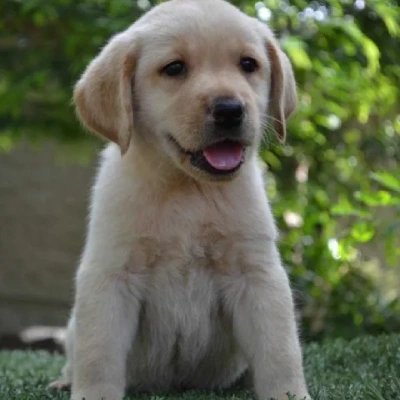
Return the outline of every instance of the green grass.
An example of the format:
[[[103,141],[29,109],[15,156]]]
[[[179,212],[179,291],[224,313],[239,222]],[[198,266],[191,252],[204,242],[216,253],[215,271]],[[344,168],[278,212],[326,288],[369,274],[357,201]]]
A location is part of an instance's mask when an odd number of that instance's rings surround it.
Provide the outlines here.
[[[309,387],[314,400],[400,400],[400,335],[374,337],[360,337],[349,342],[344,340],[337,339],[320,344],[312,344],[305,346],[305,366]],[[49,382],[58,376],[63,363],[63,357],[51,355],[45,352],[17,352],[0,352],[0,400],[43,400],[68,399],[68,394],[49,392],[46,387]],[[187,392],[183,394],[172,394],[161,396],[132,395],[129,399],[147,400],[174,399],[187,400],[234,400],[238,399],[249,400],[254,398],[250,392],[238,389],[225,392]]]

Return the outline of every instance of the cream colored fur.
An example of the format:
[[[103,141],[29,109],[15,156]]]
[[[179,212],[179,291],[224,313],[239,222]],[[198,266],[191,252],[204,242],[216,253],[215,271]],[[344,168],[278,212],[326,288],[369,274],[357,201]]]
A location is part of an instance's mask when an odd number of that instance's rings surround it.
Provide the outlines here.
[[[72,384],[72,400],[120,400],[128,386],[147,391],[195,388],[211,389],[228,387],[249,370],[258,400],[287,399],[286,392],[309,398],[303,374],[301,351],[295,323],[294,307],[287,274],[282,266],[276,245],[277,232],[265,191],[261,172],[257,159],[257,151],[265,123],[270,120],[281,140],[285,138],[285,120],[296,107],[296,90],[290,63],[278,46],[269,29],[222,0],[173,0],[156,7],[124,32],[114,37],[88,67],[75,88],[75,100],[79,117],[88,128],[112,141],[102,154],[99,172],[94,186],[87,240],[76,278],[76,299],[69,325],[66,350],[68,361],[61,379],[52,385],[59,388]],[[247,120],[246,131],[246,159],[239,172],[229,179],[215,180],[191,166],[187,159],[165,137],[170,133],[186,149],[199,149],[204,141],[203,126],[207,105],[215,96],[239,97],[246,105]],[[186,78],[166,78],[160,72],[163,65],[182,57],[190,67]],[[257,58],[260,70],[247,76],[237,66],[243,54]]]

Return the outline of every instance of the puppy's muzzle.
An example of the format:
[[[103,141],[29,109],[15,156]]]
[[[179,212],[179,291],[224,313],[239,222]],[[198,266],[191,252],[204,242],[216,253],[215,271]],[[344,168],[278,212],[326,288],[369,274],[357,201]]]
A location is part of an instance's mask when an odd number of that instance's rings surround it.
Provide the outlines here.
[[[231,175],[239,170],[244,161],[246,147],[250,144],[247,136],[244,122],[246,115],[244,104],[238,99],[234,97],[222,96],[214,98],[208,109],[208,113],[205,126],[205,135],[201,152],[193,153],[190,160],[192,165],[214,176],[227,176]]]
[[[246,148],[251,145],[251,138],[248,134],[245,124],[246,114],[244,104],[238,99],[234,97],[223,97],[222,96],[214,99],[206,111],[206,119],[203,139],[201,144],[197,150],[190,150],[183,148],[173,136],[169,134],[169,139],[172,144],[179,149],[182,154],[189,157],[192,166],[215,177],[222,177],[231,176],[238,171],[245,160],[245,156]]]

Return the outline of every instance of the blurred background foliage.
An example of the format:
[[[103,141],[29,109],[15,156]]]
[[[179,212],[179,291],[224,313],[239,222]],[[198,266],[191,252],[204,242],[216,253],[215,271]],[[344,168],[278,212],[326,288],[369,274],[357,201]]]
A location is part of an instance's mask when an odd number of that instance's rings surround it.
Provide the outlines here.
[[[246,12],[270,24],[293,63],[299,90],[299,109],[290,121],[287,145],[279,145],[271,132],[267,133],[261,155],[271,171],[267,187],[282,234],[280,246],[283,258],[290,272],[301,312],[303,336],[307,339],[318,339],[328,336],[352,337],[361,333],[379,333],[400,330],[400,93],[400,8],[397,0],[329,0],[323,1],[283,0],[267,0],[260,2],[237,0],[232,2]],[[7,152],[16,144],[27,139],[40,145],[44,140],[54,139],[76,159],[89,159],[99,147],[99,141],[83,131],[77,122],[71,104],[71,89],[81,72],[112,34],[124,29],[157,1],[145,0],[3,0],[0,6],[0,151]]]

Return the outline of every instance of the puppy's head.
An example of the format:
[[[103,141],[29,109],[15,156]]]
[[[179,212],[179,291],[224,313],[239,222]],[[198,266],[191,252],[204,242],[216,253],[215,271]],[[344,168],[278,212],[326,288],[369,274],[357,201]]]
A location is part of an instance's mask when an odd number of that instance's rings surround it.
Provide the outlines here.
[[[112,39],[92,62],[76,85],[74,97],[79,117],[89,129],[106,137],[120,146],[122,154],[126,152],[132,140],[138,145],[150,146],[162,157],[166,157],[179,168],[195,178],[211,180],[233,178],[257,149],[266,123],[272,125],[280,140],[284,141],[286,133],[285,122],[296,106],[296,90],[292,69],[286,56],[279,48],[270,30],[263,24],[247,16],[223,0],[172,0],[156,7],[125,31]]]

